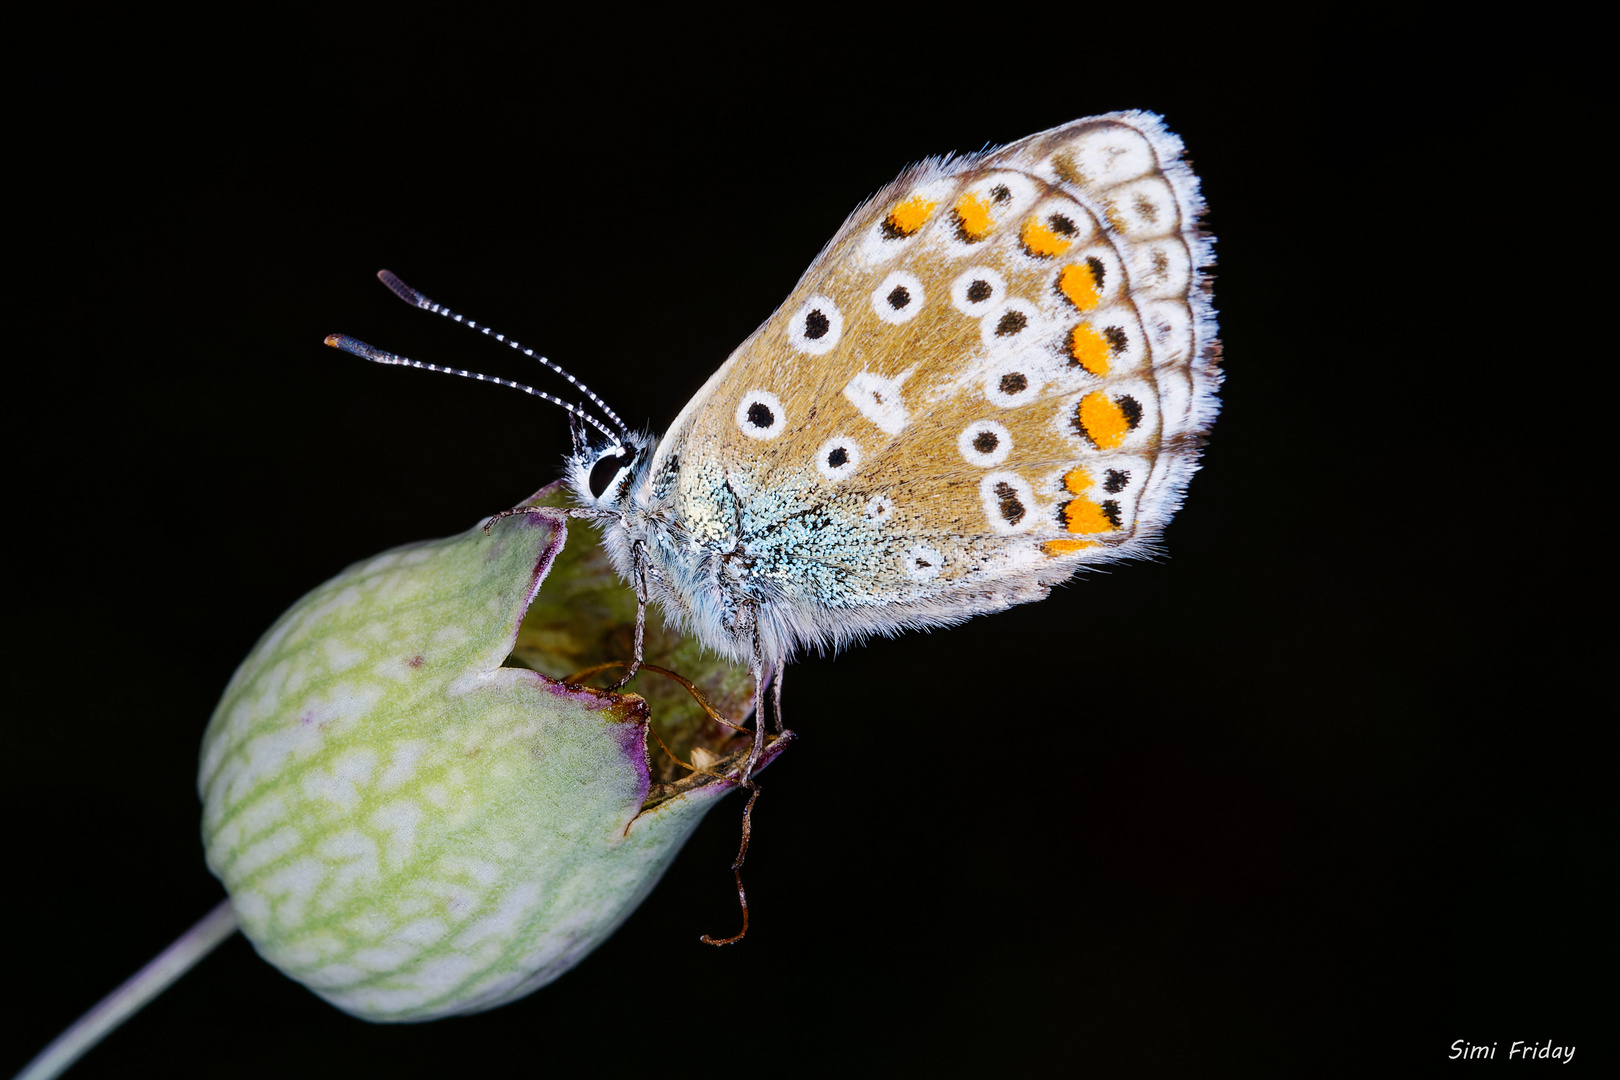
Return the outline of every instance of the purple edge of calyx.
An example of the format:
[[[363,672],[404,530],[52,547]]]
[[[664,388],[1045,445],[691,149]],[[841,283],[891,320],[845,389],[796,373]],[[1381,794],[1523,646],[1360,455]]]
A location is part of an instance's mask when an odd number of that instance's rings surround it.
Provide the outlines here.
[[[522,527],[551,526],[552,535],[536,561],[521,613],[512,628],[512,643],[515,643],[519,625],[539,591],[566,539],[566,521],[559,523],[558,517],[562,512],[553,508],[537,507],[522,516]],[[618,728],[621,751],[638,773],[638,798],[644,799],[652,786],[646,746],[650,715],[644,705],[617,718],[625,722]],[[538,672],[534,672],[537,682],[554,696],[600,707],[606,697],[619,697],[608,692],[585,687],[571,688]],[[789,740],[780,738],[763,748],[755,773],[762,770],[780,754]],[[724,779],[698,790],[716,795],[726,792],[739,784],[736,780]],[[532,498],[544,495],[558,487],[561,481],[540,489]],[[598,711],[612,710],[612,705]]]
[[[614,728],[622,754],[635,770],[637,779],[636,802],[644,801],[651,788],[650,768],[647,761],[646,740],[650,715],[644,703],[632,706],[618,695],[587,687],[569,687],[538,672],[531,672],[538,686],[550,694],[591,707],[596,712],[613,714]],[[520,614],[512,626],[509,646],[514,645],[522,619],[535,599],[566,540],[566,519],[560,520],[562,512],[553,508],[537,507],[522,515],[518,527],[533,528],[544,526],[551,528],[551,534],[535,562]],[[543,487],[537,496],[550,490]]]

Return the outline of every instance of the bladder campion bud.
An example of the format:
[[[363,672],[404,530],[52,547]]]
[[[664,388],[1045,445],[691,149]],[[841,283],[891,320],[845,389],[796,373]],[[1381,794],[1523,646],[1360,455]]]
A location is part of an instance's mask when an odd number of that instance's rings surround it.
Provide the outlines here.
[[[520,621],[551,573],[558,593],[624,589],[607,578],[604,562],[564,561],[576,577],[557,571],[566,529],[561,515],[538,509],[447,539],[403,547],[351,567],[295,604],[260,641],[228,686],[203,739],[199,782],[208,865],[226,886],[243,932],[269,962],[348,1013],[375,1021],[417,1021],[487,1009],[516,999],[557,978],[603,941],[647,894],[706,811],[736,784],[722,776],[735,737],[727,732],[683,744],[704,763],[705,774],[670,774],[662,750],[650,766],[648,704],[639,696],[564,685],[514,661],[540,667],[546,645],[518,646]],[[719,680],[736,691],[734,674]]]

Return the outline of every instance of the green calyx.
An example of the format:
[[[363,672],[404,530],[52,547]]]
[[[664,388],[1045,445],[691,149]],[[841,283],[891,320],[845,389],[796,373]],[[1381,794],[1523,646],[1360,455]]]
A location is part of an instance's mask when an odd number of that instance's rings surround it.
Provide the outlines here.
[[[732,788],[747,738],[709,719],[684,688],[666,680],[648,684],[670,718],[659,733],[670,754],[649,736],[649,700],[552,680],[605,659],[627,659],[634,600],[583,535],[564,551],[565,519],[538,509],[451,538],[407,546],[357,564],[301,599],[268,632],[234,675],[203,738],[199,783],[207,864],[225,884],[242,929],[264,958],[341,1009],[373,1021],[418,1021],[491,1008],[529,993],[562,974],[609,935],[650,890],[708,808]],[[746,675],[702,656],[649,615],[648,660],[681,670],[727,717],[740,718],[752,689]],[[712,763],[694,775],[671,758]],[[557,492],[545,491],[535,502],[557,505]]]

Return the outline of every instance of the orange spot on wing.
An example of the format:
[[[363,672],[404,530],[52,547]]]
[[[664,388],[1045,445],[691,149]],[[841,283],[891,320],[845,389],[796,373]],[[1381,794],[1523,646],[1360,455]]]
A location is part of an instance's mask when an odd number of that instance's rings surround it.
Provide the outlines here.
[[[1088,499],[1076,498],[1062,508],[1068,531],[1072,533],[1089,534],[1111,531],[1114,526],[1100,505]]]
[[[938,203],[928,200],[919,195],[914,195],[893,207],[887,216],[886,223],[893,231],[901,235],[908,236],[914,233],[928,221]]]
[[[1100,449],[1114,449],[1120,445],[1130,428],[1130,424],[1122,408],[1101,391],[1096,391],[1084,396],[1077,409],[1076,418],[1079,425],[1090,440]]]
[[[1076,467],[1068,472],[1064,478],[1064,484],[1067,491],[1072,494],[1080,494],[1091,487],[1093,482],[1091,476],[1084,468]]]
[[[954,209],[960,223],[960,230],[968,240],[979,240],[989,233],[994,223],[990,214],[990,203],[979,195],[969,192],[962,195],[955,205]]]
[[[1069,353],[1071,359],[1092,374],[1101,376],[1107,373],[1110,367],[1110,343],[1086,322],[1075,326],[1070,334]]]
[[[1025,247],[1031,254],[1041,257],[1049,257],[1063,253],[1073,244],[1072,240],[1057,233],[1038,217],[1030,217],[1023,225],[1020,236]]]
[[[1097,546],[1093,541],[1070,539],[1059,539],[1045,542],[1042,546],[1043,551],[1050,556],[1054,556],[1066,554]]]
[[[1092,269],[1085,262],[1065,267],[1060,273],[1058,284],[1060,292],[1081,311],[1088,311],[1095,307],[1100,300],[1100,292]]]

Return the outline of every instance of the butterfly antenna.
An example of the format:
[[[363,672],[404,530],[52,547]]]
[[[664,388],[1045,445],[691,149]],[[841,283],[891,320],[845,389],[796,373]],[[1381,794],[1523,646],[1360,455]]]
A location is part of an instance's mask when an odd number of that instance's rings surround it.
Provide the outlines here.
[[[622,436],[628,438],[629,432],[623,421],[600,397],[558,364],[485,325],[481,325],[431,300],[417,290],[411,287],[390,271],[383,269],[377,275],[384,285],[399,298],[416,307],[440,315],[479,331],[539,362],[564,378],[585,396],[618,427]]]
[[[556,396],[517,382],[466,370],[451,368],[423,362],[381,350],[347,335],[333,334],[324,339],[327,345],[353,355],[376,363],[409,367],[497,384],[521,391],[564,408],[573,416],[597,429],[615,445],[622,445],[622,435],[614,432],[581,408]]]

